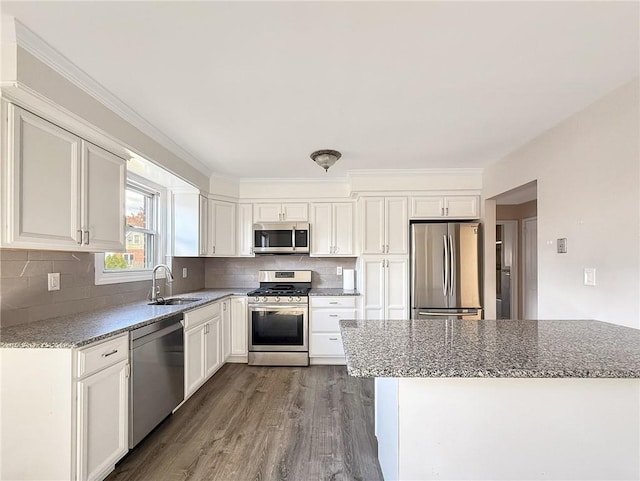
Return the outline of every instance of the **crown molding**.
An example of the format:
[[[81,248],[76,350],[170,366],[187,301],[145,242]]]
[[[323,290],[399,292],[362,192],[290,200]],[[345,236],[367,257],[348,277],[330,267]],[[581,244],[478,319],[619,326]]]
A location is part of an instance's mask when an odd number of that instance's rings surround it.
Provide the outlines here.
[[[237,181],[242,184],[261,183],[292,183],[296,184],[305,183],[311,183],[316,184],[321,183],[342,184],[349,183],[349,179],[345,177],[338,178],[323,179],[311,178],[242,178]]]
[[[211,168],[207,166],[161,131],[146,120],[134,110],[54,48],[18,20],[14,18],[15,28],[15,35],[17,44],[56,72],[115,113],[172,153],[206,176],[210,176],[213,172]]]
[[[351,170],[347,173],[350,178],[356,176],[371,176],[406,175],[412,176],[417,175],[482,175],[484,170],[483,168],[429,168],[427,169],[371,169]]]

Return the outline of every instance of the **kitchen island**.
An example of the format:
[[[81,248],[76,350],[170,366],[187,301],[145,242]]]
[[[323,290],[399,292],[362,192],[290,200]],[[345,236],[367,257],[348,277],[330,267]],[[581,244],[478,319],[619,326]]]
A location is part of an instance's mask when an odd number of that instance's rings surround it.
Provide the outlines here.
[[[375,423],[379,460],[386,480],[405,479],[523,480],[540,479],[569,480],[597,480],[640,479],[640,330],[596,321],[466,321],[462,320],[362,321],[343,320],[340,325],[349,374],[358,377],[375,377]]]

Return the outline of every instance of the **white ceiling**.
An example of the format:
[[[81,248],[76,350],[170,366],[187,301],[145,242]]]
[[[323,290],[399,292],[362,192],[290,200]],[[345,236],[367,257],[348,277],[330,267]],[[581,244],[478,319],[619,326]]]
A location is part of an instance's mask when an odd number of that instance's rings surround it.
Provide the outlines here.
[[[350,169],[412,169],[485,167],[639,74],[640,40],[639,2],[134,2],[1,2],[2,13],[12,15],[214,172],[240,178],[343,178]],[[340,149],[344,156],[327,174],[309,159],[310,152],[324,148]]]

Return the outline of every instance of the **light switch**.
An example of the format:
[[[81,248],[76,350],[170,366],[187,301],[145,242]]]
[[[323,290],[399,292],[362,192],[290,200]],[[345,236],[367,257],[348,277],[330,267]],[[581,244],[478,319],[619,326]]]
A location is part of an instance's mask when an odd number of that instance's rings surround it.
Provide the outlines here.
[[[584,268],[584,285],[589,286],[596,286],[596,269],[594,268]]]
[[[558,238],[557,241],[557,253],[567,253],[567,239],[565,238]]]
[[[48,273],[48,291],[51,291],[60,290],[60,273]]]
[[[339,276],[343,275],[343,270],[342,266],[337,266],[336,273]]]
[[[183,267],[182,272],[182,276],[183,278],[187,278],[187,268],[185,267]]]

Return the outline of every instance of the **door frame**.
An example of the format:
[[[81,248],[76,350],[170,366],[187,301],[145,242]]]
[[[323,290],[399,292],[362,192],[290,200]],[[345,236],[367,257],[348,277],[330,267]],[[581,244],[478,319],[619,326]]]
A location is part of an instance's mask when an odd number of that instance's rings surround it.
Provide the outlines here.
[[[530,247],[526,241],[525,230],[527,224],[533,221],[536,221],[536,233],[537,231],[537,216],[524,218],[522,219],[521,230],[520,232],[522,240],[522,257],[523,261],[522,268],[522,317],[524,320],[527,304],[527,283],[526,256],[527,252]],[[538,305],[537,287],[536,289],[536,318],[539,318]],[[536,251],[538,243],[536,239]],[[536,271],[538,266],[536,262]],[[537,253],[536,255],[536,261],[537,259]],[[536,277],[537,279],[537,272]]]
[[[518,220],[496,220],[496,226],[501,225],[503,226],[503,253],[505,244],[504,240],[508,230],[508,235],[510,239],[510,246],[512,255],[511,264],[511,291],[510,295],[511,311],[510,319],[517,319],[519,310],[518,295],[518,290],[519,284],[518,280],[520,271],[519,266],[519,254],[518,250],[519,238]],[[500,279],[496,278],[496,287]]]

